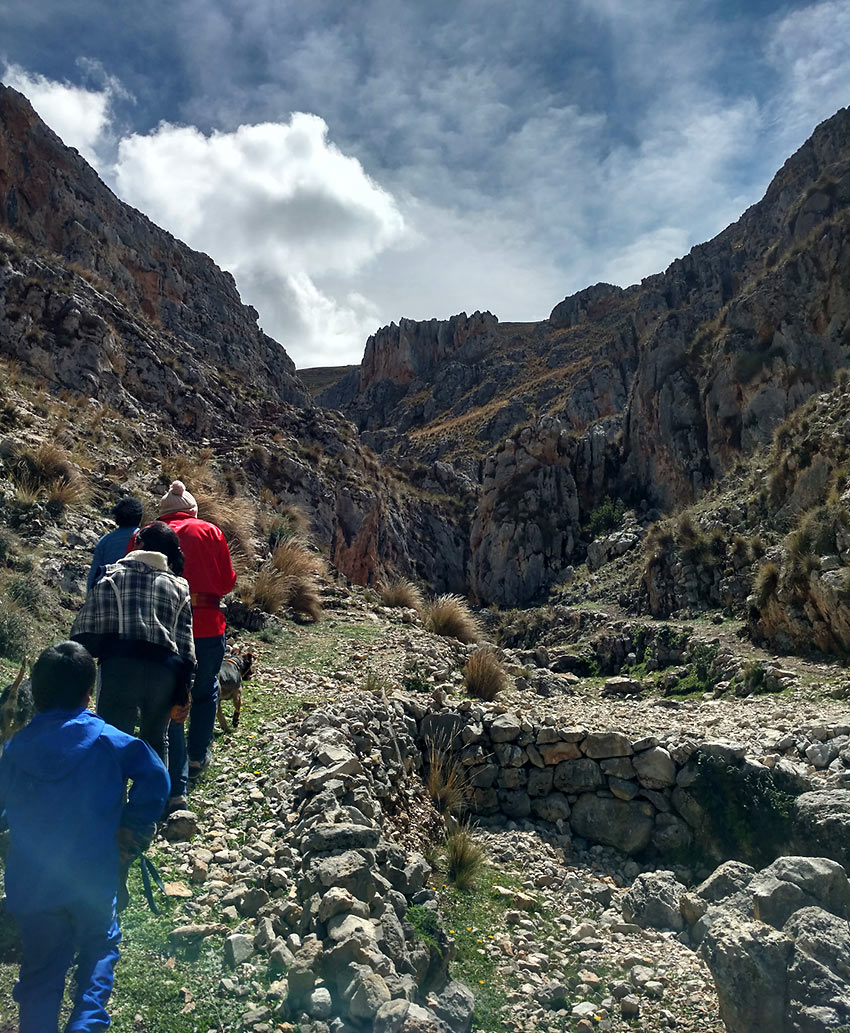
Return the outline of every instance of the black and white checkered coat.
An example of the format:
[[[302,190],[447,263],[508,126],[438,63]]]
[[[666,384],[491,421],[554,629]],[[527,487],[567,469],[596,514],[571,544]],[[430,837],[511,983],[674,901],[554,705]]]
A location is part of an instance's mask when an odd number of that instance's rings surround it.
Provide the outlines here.
[[[108,565],[102,578],[95,584],[73,623],[70,637],[81,642],[95,655],[100,655],[104,644],[108,642],[112,646],[121,641],[148,644],[158,652],[178,654],[186,666],[194,669],[195,659],[189,582],[169,571],[165,556],[161,553],[137,550],[115,563]]]

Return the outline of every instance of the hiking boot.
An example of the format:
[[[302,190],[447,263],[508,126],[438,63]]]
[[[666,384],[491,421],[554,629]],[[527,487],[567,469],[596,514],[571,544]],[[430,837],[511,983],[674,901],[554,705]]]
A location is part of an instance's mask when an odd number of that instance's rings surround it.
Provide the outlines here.
[[[208,752],[203,762],[189,761],[188,770],[188,780],[191,787],[207,770],[211,761],[211,757]]]
[[[184,795],[176,795],[169,798],[166,804],[164,812],[164,817],[166,817],[175,811],[188,809],[188,798]]]

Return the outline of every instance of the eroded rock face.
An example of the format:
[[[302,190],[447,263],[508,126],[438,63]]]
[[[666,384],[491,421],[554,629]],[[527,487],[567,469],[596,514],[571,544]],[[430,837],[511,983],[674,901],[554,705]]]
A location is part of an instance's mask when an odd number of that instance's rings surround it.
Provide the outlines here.
[[[194,251],[129,206],[121,203],[77,152],[67,147],[40,119],[24,96],[0,83],[0,224],[89,271],[118,295],[123,296],[146,317],[219,364],[261,382],[282,400],[305,406],[312,403],[284,349],[259,329],[257,311],[242,303],[231,275],[218,268],[208,256]],[[67,324],[71,311],[60,313],[69,334],[74,332]]]
[[[610,475],[616,429],[614,422],[597,424],[578,440],[561,421],[548,418],[506,440],[485,462],[481,496],[472,525],[470,582],[473,592],[483,601],[511,605],[527,602],[545,593],[570,561],[581,534],[582,521]]]
[[[715,979],[722,1018],[729,1033],[750,1033],[761,1029],[784,1033],[822,1033],[839,1028],[850,1020],[850,988],[847,965],[850,937],[847,920],[850,885],[843,867],[826,858],[781,857],[766,869],[751,876],[739,867],[723,866],[695,892],[714,901],[706,910],[694,909],[690,894],[681,895],[681,910],[693,938],[702,940],[700,949]]]
[[[447,360],[460,358],[468,363],[476,360],[484,354],[489,343],[489,334],[499,321],[489,312],[476,312],[469,316],[463,312],[446,320],[419,321],[404,319],[381,329],[367,340],[360,371],[360,391],[365,392],[381,381],[403,386]]]

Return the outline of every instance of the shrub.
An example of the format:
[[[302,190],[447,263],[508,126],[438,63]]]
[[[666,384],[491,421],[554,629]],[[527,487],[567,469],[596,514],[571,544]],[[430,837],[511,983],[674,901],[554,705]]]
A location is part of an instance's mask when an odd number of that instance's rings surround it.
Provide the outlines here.
[[[443,813],[454,817],[463,813],[470,795],[470,786],[465,769],[453,755],[445,742],[432,741],[428,745],[427,757],[428,769],[426,780],[426,788],[436,808]]]
[[[479,624],[466,601],[459,596],[451,594],[445,594],[435,599],[428,605],[425,616],[425,624],[429,631],[442,636],[455,638],[464,643],[476,642],[482,637]]]
[[[503,666],[492,649],[479,649],[470,655],[464,670],[464,678],[467,689],[471,695],[486,701],[492,701],[506,685],[506,676]]]
[[[28,479],[38,487],[45,487],[59,480],[69,482],[77,477],[77,473],[68,455],[62,447],[52,442],[44,442],[36,447],[24,446],[18,449],[13,467],[13,478],[17,484],[19,479]]]
[[[288,592],[288,586],[285,577],[266,564],[259,570],[250,586],[241,588],[239,594],[241,599],[248,605],[253,605],[270,614],[277,614],[286,604]]]
[[[625,505],[622,499],[612,500],[611,496],[606,496],[600,504],[592,511],[588,520],[588,530],[594,538],[614,530],[620,526],[625,512]]]
[[[224,498],[219,493],[202,487],[193,493],[191,485],[187,483],[188,490],[194,494],[198,505],[198,516],[216,525],[225,536],[234,559],[234,565],[244,568],[252,562],[255,554],[252,535],[256,514],[253,504],[245,498]]]
[[[312,578],[325,575],[327,571],[327,566],[323,558],[317,553],[311,550],[303,541],[295,539],[281,542],[273,551],[270,562],[273,568],[283,575],[304,579]]]
[[[267,537],[269,548],[273,551],[282,543],[294,539],[305,539],[310,531],[310,520],[301,508],[294,504],[283,507],[281,513],[272,519],[268,528]]]
[[[26,574],[19,574],[12,579],[8,586],[8,594],[10,599],[29,611],[38,612],[44,605],[46,601],[46,596],[42,585],[34,576]]]
[[[379,590],[382,601],[387,607],[402,607],[412,609],[421,612],[424,606],[424,600],[421,590],[414,582],[404,578],[397,578],[379,586]]]
[[[240,590],[240,597],[245,604],[255,606],[267,613],[274,615],[288,606],[295,612],[315,622],[321,618],[321,605],[317,587],[311,576],[301,577],[285,574],[275,569],[269,560],[260,568],[251,584]]]
[[[16,606],[7,604],[0,607],[0,654],[14,660],[23,660],[31,652],[32,636],[32,628],[27,615]]]
[[[745,690],[745,694],[754,694],[759,693],[764,690],[766,674],[765,667],[757,661],[746,661],[743,667],[743,685]]]
[[[61,512],[65,509],[84,504],[89,496],[88,486],[82,477],[77,476],[70,480],[59,478],[48,485],[46,495],[48,506]]]
[[[772,596],[776,593],[779,583],[780,572],[776,563],[769,561],[761,566],[756,577],[755,592],[759,609],[763,609]]]
[[[0,527],[0,564],[8,565],[15,557],[20,544],[18,537],[9,528]]]
[[[303,578],[291,577],[286,579],[289,586],[289,592],[287,602],[288,606],[296,613],[316,623],[320,618],[322,611],[318,588],[315,581]]]
[[[444,851],[449,876],[458,888],[463,889],[471,888],[476,882],[483,868],[486,856],[483,846],[475,840],[469,825],[465,824],[459,826],[447,836],[444,846]]]
[[[376,694],[384,694],[392,689],[392,680],[371,670],[366,673],[361,686],[361,691]]]

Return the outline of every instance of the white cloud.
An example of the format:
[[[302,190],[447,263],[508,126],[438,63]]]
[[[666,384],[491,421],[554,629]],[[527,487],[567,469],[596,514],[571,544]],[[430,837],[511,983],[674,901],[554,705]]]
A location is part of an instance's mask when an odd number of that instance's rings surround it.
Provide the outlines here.
[[[109,84],[99,91],[50,80],[41,75],[32,74],[13,64],[8,64],[3,73],[3,82],[27,96],[40,116],[68,146],[75,147],[86,160],[95,165],[98,160],[98,151],[110,126],[110,105],[114,87]]]
[[[119,195],[196,248],[206,252],[235,275],[244,299],[258,308],[267,331],[281,341],[298,365],[339,361],[340,348],[350,355],[355,339],[360,349],[376,318],[376,307],[347,282],[371,259],[404,240],[405,223],[395,199],[366,174],[359,161],[342,153],[328,138],[328,126],[314,114],[294,113],[288,122],[241,126],[233,132],[205,135],[195,128],[162,124],[149,135],[133,135],[120,141],[114,177]],[[319,279],[330,274],[346,285],[333,298],[321,290]]]
[[[773,113],[784,137],[792,139],[795,147],[809,135],[814,125],[850,103],[850,5],[844,0],[827,0],[791,12],[778,22],[767,44],[767,56],[785,83]]]

